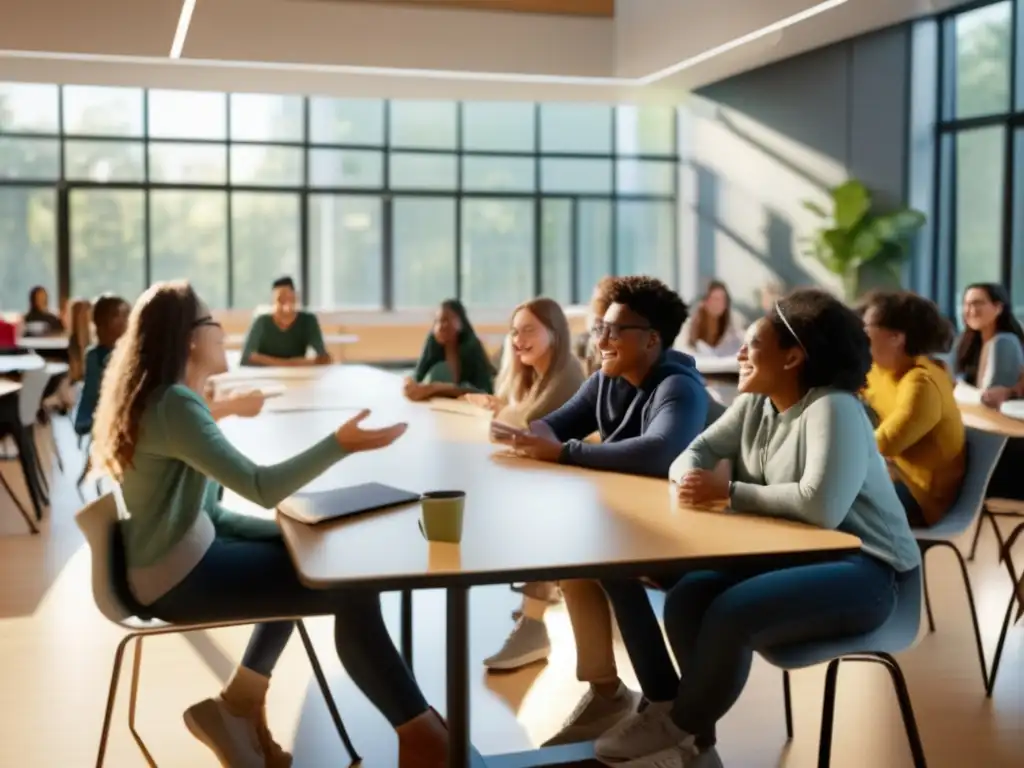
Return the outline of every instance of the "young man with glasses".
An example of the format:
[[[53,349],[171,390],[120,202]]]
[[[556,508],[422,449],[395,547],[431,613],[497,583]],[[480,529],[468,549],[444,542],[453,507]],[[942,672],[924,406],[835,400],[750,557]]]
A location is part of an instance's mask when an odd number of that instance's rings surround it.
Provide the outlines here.
[[[687,316],[687,307],[676,292],[652,277],[636,276],[617,278],[609,291],[610,307],[592,329],[602,366],[566,405],[523,431],[495,423],[492,428],[493,438],[534,459],[622,473],[666,477],[672,461],[702,432],[708,421],[710,399],[692,358],[671,348]],[[641,698],[622,684],[614,661],[611,618],[605,593],[596,581],[574,580],[561,583],[577,643],[577,677],[591,687],[560,732],[545,744],[552,745],[592,740],[635,712]],[[657,625],[647,600],[636,601],[639,622]],[[664,669],[637,669],[639,678],[664,676]],[[600,435],[601,443],[585,442],[594,432]],[[643,659],[635,659],[633,664],[643,666]]]

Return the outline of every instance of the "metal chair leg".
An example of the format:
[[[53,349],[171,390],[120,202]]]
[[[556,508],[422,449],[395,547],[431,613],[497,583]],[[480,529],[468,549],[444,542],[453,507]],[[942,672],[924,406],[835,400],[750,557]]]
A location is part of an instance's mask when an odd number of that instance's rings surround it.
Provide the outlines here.
[[[991,690],[989,684],[989,677],[986,666],[984,647],[981,634],[976,606],[965,559],[957,547],[950,542],[942,541],[935,544],[947,547],[955,553],[962,575],[969,605],[979,662],[981,669],[983,684],[987,697],[991,697]]]
[[[401,590],[401,644],[402,656],[410,672],[415,677],[413,661],[413,602],[411,590]]]
[[[972,562],[975,560],[976,553],[981,533],[986,519],[989,515],[987,508],[983,506],[982,511],[978,519],[974,534],[967,559]]]
[[[316,653],[310,637],[303,621],[299,620],[296,624],[301,640],[308,657],[316,679],[326,703],[333,722],[352,763],[360,763],[362,759],[352,743],[343,722]]]
[[[994,655],[987,687],[989,697],[993,693],[999,667],[1006,640],[1011,624],[1015,600],[1020,603],[1019,596],[1024,588],[1024,575],[1015,586],[1015,588],[1008,601]]]
[[[922,560],[921,567],[923,586],[923,592],[929,629],[932,634],[935,630],[935,625],[928,586],[926,557],[930,547],[926,545],[919,545],[921,552]]]
[[[897,697],[915,768],[926,768],[927,764],[909,693],[903,673],[896,659],[887,653],[877,653],[877,657],[889,671]]]
[[[131,733],[150,768],[158,768],[156,763],[136,728],[135,721],[138,697],[138,692],[141,669],[142,650],[144,637],[140,635],[136,640],[134,655],[128,715],[129,728]]]
[[[128,644],[136,635],[130,634],[122,639],[116,648],[106,707],[97,755],[96,768],[102,768],[105,759],[116,696],[125,650]]]
[[[790,675],[788,670],[783,670],[783,677],[784,708],[787,739],[792,741],[794,732],[793,726],[791,696],[790,679]]]
[[[829,768],[830,761],[837,681],[839,666],[842,659],[834,659],[827,666],[823,703],[823,708],[820,734],[818,768]]]
[[[0,472],[0,482],[14,503],[29,529],[32,534],[38,534],[39,531],[31,517],[18,499],[2,474]]]

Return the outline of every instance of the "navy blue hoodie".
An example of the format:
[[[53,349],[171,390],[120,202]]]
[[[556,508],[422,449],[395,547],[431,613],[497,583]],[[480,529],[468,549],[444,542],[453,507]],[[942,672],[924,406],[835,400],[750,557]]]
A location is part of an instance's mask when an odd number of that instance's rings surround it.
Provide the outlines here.
[[[560,459],[562,463],[595,469],[642,475],[667,477],[670,465],[704,429],[708,420],[710,398],[692,357],[674,350],[667,350],[638,388],[621,378],[609,378],[599,371],[590,377],[571,400],[542,420],[565,445]],[[584,439],[595,432],[600,434],[601,444],[584,443]]]

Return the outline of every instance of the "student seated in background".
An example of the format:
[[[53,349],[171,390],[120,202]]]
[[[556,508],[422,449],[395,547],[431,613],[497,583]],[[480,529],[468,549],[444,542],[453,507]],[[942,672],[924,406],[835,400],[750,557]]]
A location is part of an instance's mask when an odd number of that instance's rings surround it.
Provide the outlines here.
[[[7,321],[4,317],[0,316],[0,353],[12,353],[17,351],[17,328],[15,324]]]
[[[483,345],[477,336],[461,302],[455,298],[443,301],[436,313],[433,327],[428,335],[413,375],[405,380],[404,391],[408,399],[422,401],[437,397],[455,398],[470,393],[492,394],[494,369]]]
[[[755,652],[763,648],[825,640],[871,632],[886,622],[895,606],[897,578],[919,566],[921,557],[857,393],[864,387],[872,358],[860,318],[829,293],[803,289],[780,301],[772,313],[755,324],[740,352],[739,399],[672,464],[669,475],[683,506],[729,507],[729,511],[788,519],[857,535],[864,549],[831,562],[795,567],[784,564],[741,565],[686,573],[669,589],[664,608],[665,627],[681,674],[676,677],[659,632],[638,637],[614,588],[608,590],[632,661],[645,669],[658,656],[665,674],[659,695],[642,711],[596,741],[595,752],[604,761],[627,761],[637,768],[713,768],[722,766],[714,747],[716,723],[731,709],[746,684]],[[712,471],[723,459],[732,462],[732,481]]]
[[[571,352],[572,338],[567,319],[560,305],[550,298],[540,298],[523,303],[513,312],[509,336],[510,344],[496,382],[496,395],[472,394],[463,396],[466,400],[491,410],[498,422],[522,428],[560,408],[574,396],[584,381],[582,368]],[[527,583],[522,589],[524,597],[515,627],[501,649],[483,662],[488,669],[508,671],[548,658],[552,647],[543,618],[547,605],[557,600],[558,590],[556,583]]]
[[[446,765],[448,738],[445,722],[430,708],[387,633],[377,591],[359,588],[313,590],[301,585],[276,521],[231,513],[217,502],[221,484],[263,508],[271,508],[350,454],[385,448],[404,434],[404,423],[367,431],[360,424],[369,414],[363,411],[297,455],[273,465],[258,466],[229,443],[216,424],[203,395],[209,377],[225,371],[224,332],[187,282],[155,284],[135,303],[124,338],[116,346],[105,376],[94,429],[93,460],[119,482],[130,517],[121,523],[131,592],[155,617],[173,623],[197,623],[288,616],[334,615],[337,655],[354,682],[398,732],[400,768],[442,768]],[[213,751],[222,765],[288,768],[292,758],[271,738],[264,707],[269,678],[293,630],[292,622],[257,623],[241,663],[219,696],[190,706],[183,717],[188,730]],[[257,393],[240,400],[239,416],[255,416],[263,403]]]
[[[92,308],[92,322],[95,328],[97,342],[85,355],[83,384],[74,421],[75,432],[81,436],[89,434],[92,430],[94,414],[99,398],[103,376],[117,340],[123,336],[127,327],[130,305],[121,297],[106,295],[98,298]]]
[[[965,329],[955,344],[954,373],[958,379],[980,390],[982,403],[988,407],[998,409],[1008,400],[1024,397],[1024,330],[1011,311],[1010,297],[1003,286],[992,283],[979,283],[968,286],[964,291],[962,312]],[[987,497],[1024,500],[1024,479],[1020,470],[1024,465],[1024,438],[1009,438],[989,483]]]
[[[671,348],[688,312],[678,294],[656,279],[636,276],[616,278],[608,293],[610,305],[594,332],[603,365],[566,405],[522,431],[496,421],[492,426],[492,438],[531,458],[612,472],[664,477],[673,459],[706,427],[710,399],[691,358]],[[572,580],[560,582],[577,645],[577,677],[591,687],[564,726],[546,745],[592,740],[636,710],[640,697],[625,687],[618,675],[613,653],[612,625],[607,599],[599,583],[589,580]],[[596,431],[601,437],[599,445],[584,441]],[[649,605],[642,607],[656,624]]]
[[[1003,286],[992,283],[979,283],[966,287],[963,299],[963,320],[966,328],[957,341],[955,356],[955,372],[958,378],[981,390],[982,402],[990,407],[999,408],[1006,400],[1024,397],[1024,330],[1012,313],[1009,295]]]
[[[274,281],[272,288],[272,312],[256,317],[246,336],[241,358],[242,365],[259,366],[305,366],[330,364],[332,360],[326,350],[320,326],[315,314],[298,309],[298,298],[293,280],[289,277],[283,277]],[[306,356],[310,348],[317,355],[313,359]]]
[[[952,378],[943,364],[933,361],[931,356],[948,352],[953,339],[953,330],[933,302],[910,292],[873,293],[867,300],[863,317],[873,360],[863,397],[879,419],[875,432],[879,450],[888,463],[898,494],[912,526],[919,527],[936,524],[947,513],[958,496],[965,471],[965,431],[960,412],[954,397]]]
[[[587,330],[577,335],[574,345],[574,353],[584,366],[584,372],[588,377],[600,370],[601,366],[600,352],[597,348],[597,340],[594,333],[595,328],[599,326],[610,303],[608,296],[615,281],[614,277],[606,277],[597,283],[593,291],[588,309]]]
[[[733,318],[730,295],[726,286],[723,282],[715,280],[710,282],[704,295],[698,302],[696,307],[683,327],[679,339],[680,348],[691,353],[724,357],[734,357],[742,344],[743,334],[742,330]]]
[[[64,324],[58,316],[49,310],[48,299],[48,293],[43,286],[34,286],[29,293],[29,307],[22,319],[24,336],[41,336],[56,335],[62,333],[65,329]]]

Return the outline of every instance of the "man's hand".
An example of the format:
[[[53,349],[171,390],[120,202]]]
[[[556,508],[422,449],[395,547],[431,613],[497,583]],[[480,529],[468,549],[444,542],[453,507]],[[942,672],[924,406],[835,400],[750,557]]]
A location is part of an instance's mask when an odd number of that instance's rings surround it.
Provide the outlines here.
[[[517,454],[540,461],[555,462],[559,461],[564,445],[551,434],[539,434],[535,431],[518,430],[498,422],[492,422],[491,437],[493,441],[513,448]]]

